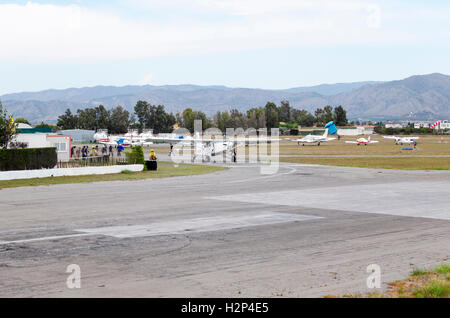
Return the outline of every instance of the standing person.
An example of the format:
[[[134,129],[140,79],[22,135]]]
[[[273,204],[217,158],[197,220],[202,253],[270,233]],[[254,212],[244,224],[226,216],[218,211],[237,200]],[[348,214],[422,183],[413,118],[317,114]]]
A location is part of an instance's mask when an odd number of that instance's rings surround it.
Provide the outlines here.
[[[113,153],[113,148],[111,144],[109,147],[109,154],[112,155]]]
[[[121,153],[124,149],[123,145],[119,145],[117,149],[118,151],[118,156],[121,156]]]
[[[170,145],[169,156],[173,155],[172,154],[173,149],[173,145],[171,142]]]
[[[155,154],[154,149],[151,149],[150,155],[149,156],[150,160],[155,160],[153,161],[157,160],[157,158]]]

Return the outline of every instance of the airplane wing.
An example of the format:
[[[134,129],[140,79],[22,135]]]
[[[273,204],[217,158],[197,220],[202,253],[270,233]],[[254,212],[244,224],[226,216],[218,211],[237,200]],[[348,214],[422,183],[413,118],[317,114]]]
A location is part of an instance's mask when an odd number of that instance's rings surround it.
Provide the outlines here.
[[[359,142],[353,141],[345,141],[345,143],[353,144],[357,144]]]
[[[336,140],[335,139],[337,138],[331,137],[327,137],[326,141]]]
[[[368,143],[378,143],[380,141],[372,140]]]
[[[156,142],[169,143],[173,143],[186,142],[184,143],[190,142],[201,141],[201,139],[196,140],[192,138],[188,138],[183,136],[171,137],[160,137],[155,136],[144,139],[147,142]]]
[[[264,139],[254,138],[244,138],[240,137],[232,138],[233,137],[227,138],[210,138],[206,137],[200,138],[196,138],[180,136],[174,137],[159,137],[153,136],[155,137],[146,138],[145,141],[148,142],[152,142],[175,143],[192,143],[196,142],[205,143],[211,142],[216,143],[235,142],[240,143],[246,143],[253,142],[258,143],[273,142],[280,141],[283,139],[277,138],[268,138]]]
[[[394,136],[383,136],[383,138],[388,139],[398,139],[398,137]]]

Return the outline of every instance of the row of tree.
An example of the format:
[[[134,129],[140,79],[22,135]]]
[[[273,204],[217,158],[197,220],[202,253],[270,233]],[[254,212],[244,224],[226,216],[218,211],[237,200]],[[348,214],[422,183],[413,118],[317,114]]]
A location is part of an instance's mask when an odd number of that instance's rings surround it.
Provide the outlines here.
[[[316,110],[314,115],[305,110],[301,110],[291,107],[288,101],[282,101],[279,106],[272,102],[268,102],[265,107],[251,108],[244,114],[235,109],[230,111],[217,112],[214,116],[213,121],[214,125],[223,131],[228,127],[236,128],[241,127],[245,129],[250,127],[257,128],[274,128],[279,127],[280,122],[293,126],[304,126],[309,127],[315,124],[319,125],[323,125],[330,121],[334,121],[338,125],[346,125],[348,122],[345,111],[341,105],[335,108],[328,106]]]
[[[194,120],[201,120],[203,130],[214,126],[225,132],[226,128],[274,128],[279,127],[280,121],[289,125],[312,126],[316,123],[322,125],[333,120],[338,125],[344,125],[348,123],[345,111],[342,106],[318,108],[313,115],[309,111],[292,108],[288,101],[282,101],[278,107],[274,102],[269,102],[263,107],[255,107],[248,110],[244,113],[236,109],[229,111],[218,111],[211,119],[203,111],[196,111],[188,107],[182,112],[178,112],[174,115],[166,111],[163,105],[153,105],[145,101],[138,101],[134,108],[134,114],[131,114],[120,106],[107,110],[102,104],[94,108],[79,109],[75,115],[68,108],[63,115],[59,116],[57,125],[62,129],[107,129],[111,133],[125,133],[129,128],[146,129],[152,129],[156,133],[172,132],[174,124],[194,132]]]
[[[91,130],[106,129],[111,133],[117,134],[126,133],[131,125],[134,121],[130,113],[121,106],[116,107],[108,110],[102,105],[92,108],[78,109],[75,115],[68,108],[65,113],[58,117],[57,126],[62,129],[86,129]]]

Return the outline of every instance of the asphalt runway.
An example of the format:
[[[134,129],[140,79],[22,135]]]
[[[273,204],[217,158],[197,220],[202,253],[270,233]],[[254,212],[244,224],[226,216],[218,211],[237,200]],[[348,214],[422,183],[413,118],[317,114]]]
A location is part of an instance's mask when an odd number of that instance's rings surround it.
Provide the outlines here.
[[[381,268],[382,289],[391,281],[404,278],[414,269],[433,266],[448,261],[450,250],[450,171],[401,171],[291,164],[281,164],[278,173],[264,176],[257,165],[238,165],[225,170],[205,175],[134,181],[120,181],[4,189],[0,191],[0,297],[317,297],[360,293],[377,291],[367,287],[367,265],[376,264]],[[69,275],[66,270],[69,264],[78,264],[81,270],[81,289],[69,289],[66,284]]]

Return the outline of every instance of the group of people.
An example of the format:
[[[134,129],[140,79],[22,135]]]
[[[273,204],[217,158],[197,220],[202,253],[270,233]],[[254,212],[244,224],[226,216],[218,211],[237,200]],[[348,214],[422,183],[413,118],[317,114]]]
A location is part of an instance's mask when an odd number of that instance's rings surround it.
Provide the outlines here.
[[[103,156],[114,156],[114,152],[117,152],[117,156],[121,157],[121,152],[125,149],[121,145],[113,147],[112,145],[106,146],[108,145],[104,145],[100,148],[99,145],[95,145],[90,148],[90,147],[86,145],[81,147],[73,146],[71,149],[71,157],[79,159],[80,158],[96,157]]]

